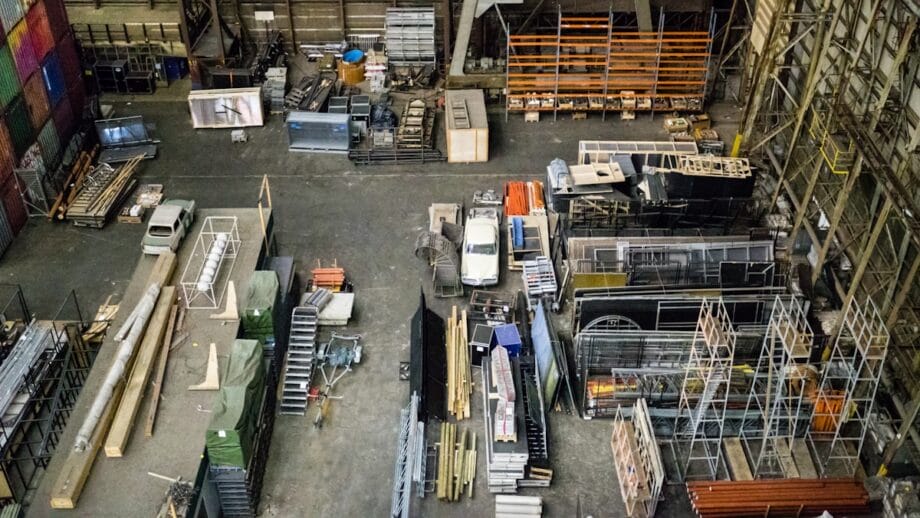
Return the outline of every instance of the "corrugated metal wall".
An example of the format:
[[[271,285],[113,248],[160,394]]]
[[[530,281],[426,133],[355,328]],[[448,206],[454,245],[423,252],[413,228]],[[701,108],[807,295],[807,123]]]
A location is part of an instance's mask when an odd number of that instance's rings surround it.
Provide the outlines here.
[[[295,35],[298,43],[333,41],[341,41],[343,37],[340,7],[337,2],[301,2],[293,1],[292,7]],[[394,2],[344,2],[345,24],[344,38],[374,35],[384,36],[386,8],[394,6]],[[268,26],[268,30],[280,30],[287,41],[290,39],[289,16],[284,3],[267,4],[263,2],[244,0],[240,4],[240,18],[256,42],[265,39],[266,25],[262,22],[257,22],[254,17],[254,10],[273,9],[276,20]],[[442,2],[433,2],[436,16],[436,40],[440,45],[442,25],[441,21]],[[225,16],[233,16],[235,11],[228,5],[223,8]]]

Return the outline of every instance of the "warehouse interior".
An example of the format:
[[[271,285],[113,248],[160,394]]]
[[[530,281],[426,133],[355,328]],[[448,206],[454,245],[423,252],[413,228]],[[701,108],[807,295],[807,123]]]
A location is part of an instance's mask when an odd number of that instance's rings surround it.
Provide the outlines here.
[[[914,0],[584,0],[304,1],[0,0],[0,516],[117,517],[393,516],[597,517],[920,516],[920,196],[910,187],[920,180],[920,5]]]

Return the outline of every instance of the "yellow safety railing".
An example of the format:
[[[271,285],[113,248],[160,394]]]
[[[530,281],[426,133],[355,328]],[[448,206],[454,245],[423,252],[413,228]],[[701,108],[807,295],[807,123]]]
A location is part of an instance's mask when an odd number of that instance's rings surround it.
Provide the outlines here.
[[[825,122],[828,114],[813,110],[809,132],[811,136],[818,144],[819,151],[832,173],[843,175],[847,174],[855,159],[855,148],[852,140],[847,137],[831,133]]]

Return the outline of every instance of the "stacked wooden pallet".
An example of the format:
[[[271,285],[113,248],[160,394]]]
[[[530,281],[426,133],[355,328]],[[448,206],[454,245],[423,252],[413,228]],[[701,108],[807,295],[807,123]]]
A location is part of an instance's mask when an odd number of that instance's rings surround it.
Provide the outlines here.
[[[66,208],[65,217],[73,221],[76,226],[82,226],[102,228],[132,190],[137,181],[134,177],[138,164],[143,160],[143,156],[138,156],[121,165],[116,169],[106,164],[102,164],[87,175],[74,199]]]
[[[869,515],[868,494],[861,482],[847,478],[830,479],[764,479],[748,481],[707,481],[686,483],[693,508],[701,518],[736,518],[749,517],[814,516],[826,511],[834,515]]]
[[[458,319],[458,308],[454,306],[446,327],[447,369],[447,396],[448,412],[459,420],[470,417],[470,397],[472,390],[470,359],[467,330],[467,315],[464,309]]]

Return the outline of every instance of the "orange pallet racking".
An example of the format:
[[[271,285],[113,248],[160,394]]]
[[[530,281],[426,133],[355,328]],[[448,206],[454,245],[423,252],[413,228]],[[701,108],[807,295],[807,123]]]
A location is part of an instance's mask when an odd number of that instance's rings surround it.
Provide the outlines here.
[[[605,17],[565,16],[559,11],[556,35],[511,35],[507,41],[506,113],[514,111],[537,112],[553,112],[554,120],[560,111],[586,111],[601,112],[605,118],[608,111],[647,111],[664,110],[701,111],[708,81],[713,39],[714,13],[710,15],[709,31],[673,31],[664,29],[664,12],[659,15],[658,31],[649,32],[629,31],[614,27],[612,11]]]

